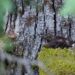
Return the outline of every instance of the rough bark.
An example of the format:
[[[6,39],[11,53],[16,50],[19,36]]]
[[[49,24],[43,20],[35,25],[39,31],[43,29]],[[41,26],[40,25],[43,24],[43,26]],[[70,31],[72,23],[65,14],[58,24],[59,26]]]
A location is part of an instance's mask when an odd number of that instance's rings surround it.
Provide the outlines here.
[[[28,60],[32,60],[36,58],[39,50],[40,50],[43,42],[43,40],[41,36],[42,34],[43,36],[46,32],[46,29],[48,33],[49,32],[56,36],[57,35],[61,35],[67,37],[68,37],[68,36],[74,40],[75,38],[72,36],[75,36],[74,30],[73,25],[75,28],[74,24],[75,20],[74,22],[75,19],[73,18],[68,19],[70,20],[66,19],[64,21],[64,17],[63,19],[58,12],[64,1],[60,0],[34,0],[30,1],[30,5],[27,5],[27,7],[24,3],[24,0],[14,0],[14,2],[16,5],[16,12],[14,13],[10,13],[7,17],[8,19],[6,23],[6,27],[5,29],[6,33],[10,33],[11,32],[16,33],[17,36],[16,41],[21,44],[22,44],[24,50],[23,55],[23,60],[26,56]],[[29,62],[28,67],[31,71],[31,66]],[[73,27],[73,30],[70,29],[72,29]],[[19,74],[14,74],[17,75]],[[26,74],[29,75],[31,74]]]

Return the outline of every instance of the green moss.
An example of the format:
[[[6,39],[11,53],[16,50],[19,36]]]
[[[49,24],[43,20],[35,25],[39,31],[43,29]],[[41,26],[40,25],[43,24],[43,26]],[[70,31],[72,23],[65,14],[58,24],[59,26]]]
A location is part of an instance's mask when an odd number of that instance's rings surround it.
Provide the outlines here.
[[[63,49],[57,48],[57,49],[43,48],[42,49],[39,53],[38,56],[38,60],[42,61],[48,69],[49,70],[55,74],[56,75],[75,75],[75,56],[72,52],[65,48]],[[39,71],[40,75],[47,75],[43,70],[39,69]]]
[[[5,35],[6,36],[1,36],[0,38],[0,42],[1,42],[3,46],[2,47],[4,51],[8,53],[12,53],[15,46],[14,45],[12,40]]]
[[[30,0],[24,0],[25,5],[29,5],[30,4]]]

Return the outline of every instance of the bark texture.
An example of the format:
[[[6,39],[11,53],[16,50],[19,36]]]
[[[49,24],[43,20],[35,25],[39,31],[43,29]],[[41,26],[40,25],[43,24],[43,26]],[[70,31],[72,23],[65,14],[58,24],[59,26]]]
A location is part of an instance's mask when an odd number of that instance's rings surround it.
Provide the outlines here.
[[[8,14],[7,18],[8,18],[6,22],[6,27],[5,29],[6,33],[12,34],[16,34],[17,37],[16,40],[20,45],[22,45],[24,53],[23,51],[23,59],[26,58],[28,59],[28,63],[27,70],[28,68],[28,74],[23,74],[26,75],[31,75],[31,64],[29,62],[31,60],[36,59],[38,52],[39,50],[40,52],[40,49],[44,41],[42,37],[41,36],[47,33],[50,33],[54,35],[55,36],[60,35],[71,38],[74,40],[75,40],[75,32],[74,34],[75,28],[75,24],[74,26],[75,22],[74,24],[75,20],[75,18],[71,18],[69,15],[66,20],[65,18],[64,18],[60,16],[59,12],[58,12],[61,6],[63,5],[64,1],[62,0],[31,0],[29,5],[25,5],[24,0],[14,0],[15,5],[16,3],[16,8],[15,12]],[[16,71],[14,75],[21,75],[21,73],[18,73],[20,69],[18,68],[20,68],[19,65],[17,69],[16,67]]]

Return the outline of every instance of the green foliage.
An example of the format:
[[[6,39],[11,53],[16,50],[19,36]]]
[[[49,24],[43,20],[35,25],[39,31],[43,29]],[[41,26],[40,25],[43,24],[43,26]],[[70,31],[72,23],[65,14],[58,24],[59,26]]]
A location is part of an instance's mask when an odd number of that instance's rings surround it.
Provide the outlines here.
[[[3,42],[3,46],[2,46],[5,52],[10,53],[12,53],[15,46],[14,45],[11,39],[6,36],[2,36],[1,38],[0,36],[0,42]]]
[[[4,34],[3,24],[2,20],[0,23],[1,23],[0,26],[0,36],[3,32]]]
[[[11,0],[0,0],[0,33],[4,32],[3,31],[3,21],[5,13],[11,11],[12,5],[13,5]]]
[[[24,2],[27,6],[28,5],[30,4],[30,0],[24,0]]]
[[[42,61],[46,66],[48,69],[48,70],[52,72],[56,75],[75,75],[75,54],[72,53],[72,52],[65,48],[63,49],[57,48],[57,49],[43,48],[42,49],[39,53],[38,56],[38,60]],[[41,69],[39,69],[39,71],[40,75],[48,75]]]
[[[62,16],[73,15],[75,15],[75,0],[64,0],[64,4],[60,12]]]
[[[5,71],[3,62],[0,61],[0,75],[7,75],[5,74],[6,72]]]
[[[10,41],[6,41],[4,46],[4,50],[8,53],[13,53],[14,46],[12,42]]]

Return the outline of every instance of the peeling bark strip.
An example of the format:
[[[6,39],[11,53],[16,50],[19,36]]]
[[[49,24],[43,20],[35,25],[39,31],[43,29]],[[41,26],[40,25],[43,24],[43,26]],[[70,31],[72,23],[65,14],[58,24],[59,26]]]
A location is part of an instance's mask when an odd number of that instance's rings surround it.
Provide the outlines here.
[[[24,0],[22,0],[22,16],[24,13],[24,6],[25,8],[24,4]]]
[[[71,38],[72,34],[71,32],[72,28],[72,19],[70,18],[68,18],[69,24],[69,33],[68,37]]]
[[[53,3],[52,8],[53,6],[54,16],[54,33],[55,37],[57,33],[57,26],[56,22],[57,24],[56,19],[56,13],[55,4],[55,0],[52,0]]]
[[[45,33],[46,29],[46,17],[45,10],[45,6],[48,1],[45,3],[45,0],[43,2],[42,8],[43,7],[42,13],[43,11],[43,16],[44,20],[43,18],[44,24],[44,25],[43,28],[44,26],[43,31],[43,35]]]
[[[36,13],[35,22],[34,33],[34,39],[36,39],[36,32],[38,21],[38,0],[35,1],[36,7]]]

